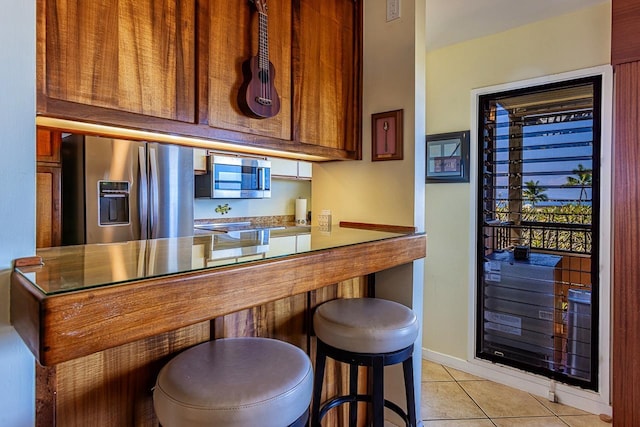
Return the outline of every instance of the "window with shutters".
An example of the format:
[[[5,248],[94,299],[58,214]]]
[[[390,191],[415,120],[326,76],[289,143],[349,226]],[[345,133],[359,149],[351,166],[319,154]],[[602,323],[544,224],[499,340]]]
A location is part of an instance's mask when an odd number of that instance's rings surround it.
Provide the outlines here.
[[[597,76],[541,86],[479,96],[478,163],[478,283],[476,353],[478,357],[541,374],[560,381],[596,390],[598,358],[598,277],[600,112],[601,76]]]

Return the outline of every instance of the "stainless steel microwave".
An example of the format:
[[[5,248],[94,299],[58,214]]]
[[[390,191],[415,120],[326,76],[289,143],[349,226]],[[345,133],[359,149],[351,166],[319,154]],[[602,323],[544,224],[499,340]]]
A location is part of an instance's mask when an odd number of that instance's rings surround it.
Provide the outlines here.
[[[207,168],[207,175],[196,175],[195,186],[195,196],[201,198],[227,199],[240,198],[271,198],[271,162],[263,158],[256,158],[213,154],[208,157]]]

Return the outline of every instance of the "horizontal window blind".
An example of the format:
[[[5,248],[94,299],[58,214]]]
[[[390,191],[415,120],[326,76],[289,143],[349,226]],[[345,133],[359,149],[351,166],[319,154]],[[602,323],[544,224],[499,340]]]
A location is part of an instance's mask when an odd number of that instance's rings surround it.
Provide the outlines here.
[[[597,271],[599,186],[600,82],[599,77],[480,96],[478,180],[478,314],[476,344],[476,356],[551,377],[567,383],[597,389]]]

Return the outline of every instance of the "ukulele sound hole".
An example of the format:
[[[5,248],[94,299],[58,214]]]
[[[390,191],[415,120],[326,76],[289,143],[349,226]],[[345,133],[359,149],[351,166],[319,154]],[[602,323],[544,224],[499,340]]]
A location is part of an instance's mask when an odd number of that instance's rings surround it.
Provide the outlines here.
[[[260,82],[264,84],[267,84],[269,80],[269,74],[267,70],[261,69],[258,74]]]

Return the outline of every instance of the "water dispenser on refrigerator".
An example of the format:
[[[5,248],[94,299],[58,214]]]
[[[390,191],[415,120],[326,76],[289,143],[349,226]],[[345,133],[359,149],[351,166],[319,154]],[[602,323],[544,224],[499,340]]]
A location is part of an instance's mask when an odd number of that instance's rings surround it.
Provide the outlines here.
[[[98,188],[99,210],[99,226],[120,225],[130,224],[129,209],[130,183],[126,181],[98,181]]]

